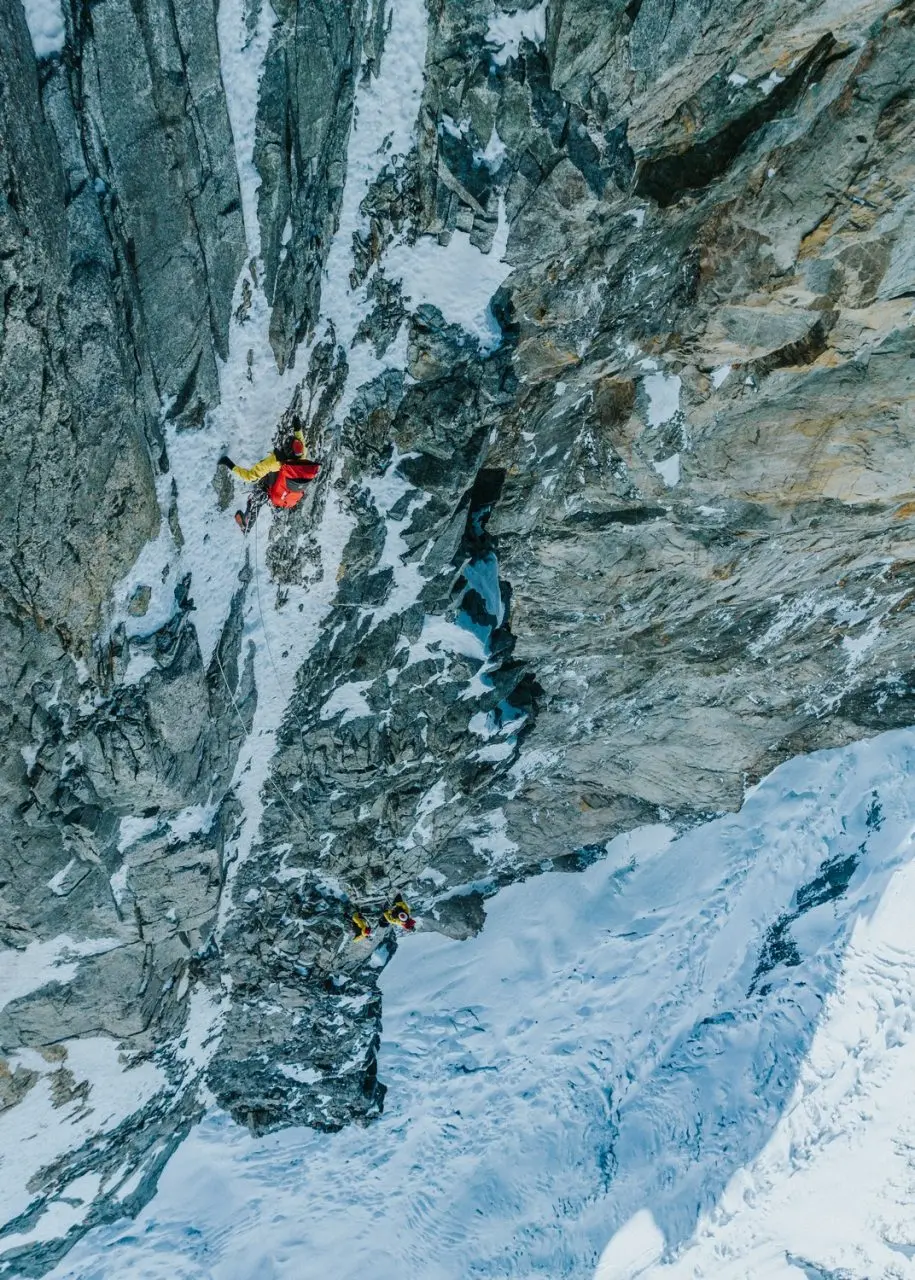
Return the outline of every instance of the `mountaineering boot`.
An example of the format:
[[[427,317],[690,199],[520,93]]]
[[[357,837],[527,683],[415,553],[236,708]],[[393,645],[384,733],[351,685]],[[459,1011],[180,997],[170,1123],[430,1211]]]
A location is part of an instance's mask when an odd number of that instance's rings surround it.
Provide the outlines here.
[[[354,932],[354,941],[369,939],[372,931],[368,923],[360,913],[357,912],[352,915],[351,919]]]
[[[383,913],[383,920],[389,924],[398,926],[408,931],[415,930],[416,920],[411,916],[409,907],[402,897],[398,897],[391,907],[385,909]]]
[[[242,532],[245,534],[247,533],[247,527],[244,513],[240,509],[234,513],[234,518],[236,523]]]

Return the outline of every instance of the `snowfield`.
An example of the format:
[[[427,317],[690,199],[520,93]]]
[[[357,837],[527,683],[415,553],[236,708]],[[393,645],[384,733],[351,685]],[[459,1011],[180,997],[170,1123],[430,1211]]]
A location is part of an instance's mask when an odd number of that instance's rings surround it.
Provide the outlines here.
[[[379,1075],[389,1086],[385,1114],[374,1126],[328,1135],[298,1129],[255,1140],[217,1112],[189,1136],[165,1170],[157,1195],[135,1222],[89,1234],[53,1274],[56,1280],[299,1280],[303,1277],[457,1280],[473,1277],[742,1278],[915,1277],[915,1034],[915,943],[912,938],[915,730],[786,763],[747,796],[743,809],[676,838],[666,827],[646,828],[611,842],[605,858],[580,874],[548,873],[505,890],[492,900],[483,933],[463,944],[427,932],[405,939],[383,977],[385,1016]]]

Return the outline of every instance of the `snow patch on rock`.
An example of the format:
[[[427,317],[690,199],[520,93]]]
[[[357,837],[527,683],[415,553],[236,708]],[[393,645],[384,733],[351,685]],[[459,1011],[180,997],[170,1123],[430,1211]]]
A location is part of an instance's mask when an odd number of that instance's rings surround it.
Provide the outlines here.
[[[675,487],[680,482],[680,453],[677,452],[667,458],[653,463],[654,468],[668,487]]]
[[[546,22],[547,0],[543,0],[535,6],[527,9],[499,10],[489,20],[485,41],[496,49],[491,55],[494,65],[503,66],[519,54],[521,41],[525,39],[536,45],[541,45],[546,37]]]
[[[321,721],[326,721],[341,715],[341,725],[359,717],[372,715],[371,709],[364,695],[366,690],[371,687],[372,681],[346,682],[337,687],[327,699],[321,709],[320,715]]]
[[[50,940],[33,942],[21,950],[6,948],[0,951],[0,1009],[51,983],[66,985],[77,975],[79,958],[102,954],[122,944],[119,938],[105,938],[76,940],[65,934]]]
[[[680,402],[681,378],[676,375],[668,375],[660,372],[647,374],[643,381],[648,400],[648,418],[649,426],[656,427],[663,425],[672,419],[679,412]]]
[[[65,27],[60,0],[23,0],[26,20],[36,57],[42,59],[62,53],[65,42]]]
[[[471,242],[470,234],[456,229],[446,247],[430,236],[421,237],[413,245],[403,242],[392,246],[385,259],[386,274],[402,281],[405,297],[415,305],[430,304],[438,308],[447,322],[459,326],[476,339],[483,353],[494,351],[501,341],[501,330],[491,311],[491,300],[510,270],[504,261],[510,229],[503,199],[499,198],[498,225],[490,251],[485,255]]]

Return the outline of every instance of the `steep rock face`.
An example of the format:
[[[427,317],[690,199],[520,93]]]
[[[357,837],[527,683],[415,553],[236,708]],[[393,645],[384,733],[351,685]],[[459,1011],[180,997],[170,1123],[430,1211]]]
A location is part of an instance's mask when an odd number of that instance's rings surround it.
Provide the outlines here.
[[[226,357],[231,299],[245,251],[237,173],[220,77],[214,11],[160,3],[138,6],[108,3],[81,11],[73,32],[70,94],[78,92],[84,159],[125,262],[131,310],[129,321],[143,365],[148,365],[157,402],[183,426],[196,426],[218,397],[216,356]]]
[[[137,94],[137,115],[123,110],[127,84],[110,87],[111,136],[85,73],[93,57],[90,31],[73,32],[73,57],[42,69],[41,95],[22,8],[12,4],[4,10],[5,306],[2,371],[5,418],[2,446],[10,496],[3,511],[7,649],[21,660],[7,665],[6,723],[11,734],[9,814],[17,831],[8,841],[11,915],[21,910],[26,891],[20,881],[29,859],[12,853],[19,839],[34,840],[51,860],[85,838],[87,858],[93,859],[91,831],[109,829],[118,815],[162,801],[180,810],[198,798],[193,784],[202,767],[199,733],[208,693],[193,630],[183,625],[186,588],[177,594],[173,619],[155,636],[157,674],[139,690],[122,684],[121,638],[104,632],[104,609],[110,594],[160,524],[158,487],[168,496],[168,461],[159,420],[164,413],[193,416],[216,397],[215,354],[225,349],[229,305],[243,250],[234,166],[225,154],[229,137],[224,108],[207,107],[223,176],[206,173],[188,138],[174,140],[163,127],[170,109],[186,126],[187,76],[175,49],[170,70],[153,59],[144,64],[156,92],[177,78],[183,85],[181,106],[160,104],[144,125],[141,118],[150,96],[136,66],[129,79]],[[152,30],[105,37],[113,75],[155,42]],[[198,210],[185,189],[155,190],[148,176],[160,167],[202,187],[226,185]],[[169,698],[202,707],[179,732]],[[172,162],[144,151],[141,142],[162,146],[166,137],[175,144]],[[180,237],[168,212],[172,199],[182,221]],[[182,239],[197,219],[201,230],[191,246]],[[199,321],[211,313],[218,318],[198,336]],[[116,6],[105,5],[104,20],[114,22]],[[198,272],[183,275],[196,253]],[[47,928],[37,909],[31,926]],[[117,182],[138,197],[118,196]],[[197,88],[212,97],[213,84]]]
[[[431,7],[424,49],[416,34],[423,14],[359,4],[277,6],[274,25],[256,4],[186,12],[161,0],[69,10],[63,56],[35,64],[17,0],[0,13],[4,433],[4,646],[21,659],[4,669],[3,959],[52,954],[74,973],[49,972],[0,1008],[0,1105],[25,1111],[45,1087],[66,1100],[106,1086],[76,1074],[80,1044],[107,1037],[127,1053],[128,1081],[158,1071],[138,1112],[42,1164],[5,1220],[6,1274],[39,1274],[80,1230],[138,1206],[207,1094],[254,1130],[297,1121],[332,1129],[377,1115],[378,973],[397,940],[381,927],[370,945],[350,943],[347,916],[358,906],[373,922],[400,890],[427,926],[461,937],[481,928],[487,894],[546,865],[582,867],[619,832],[659,818],[685,824],[740,803],[745,789],[785,757],[911,722],[912,468],[911,24],[907,9],[870,3],[845,10],[558,2],[508,15],[481,1]],[[233,564],[232,484],[210,470],[222,448],[269,440],[276,405],[281,438],[299,412],[325,468],[303,503],[255,535],[215,605],[218,559]],[[221,83],[235,16],[264,59],[251,141],[260,188],[238,184],[249,157]],[[71,1235],[37,1243],[28,1236],[68,1185],[97,1179]],[[409,80],[406,53],[426,68],[410,145],[379,86]],[[151,538],[164,550],[128,580],[124,577]],[[238,347],[252,399],[230,382]],[[270,368],[256,355],[261,297]]]
[[[313,333],[320,307],[320,276],[334,234],[346,167],[346,145],[350,130],[356,79],[361,62],[367,14],[365,3],[277,5],[280,21],[273,35],[263,68],[254,161],[262,180],[258,194],[258,216],[263,232],[264,288],[273,303],[271,339],[280,369],[292,362],[298,344]],[[377,25],[384,6],[375,4]]]
[[[272,836],[242,875],[254,894],[282,839],[288,887],[270,894],[271,913],[300,920],[287,936],[309,974],[339,973],[299,887],[319,872],[374,908],[405,884],[445,929],[477,924],[477,894],[557,858],[582,866],[622,829],[672,815],[685,822],[739,803],[744,789],[786,757],[911,720],[907,418],[910,414],[908,303],[876,300],[895,289],[855,237],[875,235],[856,195],[833,232],[837,174],[881,187],[910,164],[905,125],[894,143],[886,119],[901,114],[895,87],[910,59],[909,31],[898,13],[883,18],[863,53],[850,33],[791,32],[744,64],[739,43],[702,85],[690,51],[687,84],[704,104],[706,141],[690,126],[688,148],[666,115],[684,111],[680,77],[660,97],[656,81],[668,67],[650,62],[616,106],[644,116],[645,145],[629,147],[625,127],[593,82],[568,103],[548,83],[543,53],[530,45],[500,73],[462,10],[431,27],[425,103],[463,128],[420,134],[418,155],[372,190],[370,244],[394,238],[410,216],[442,237],[462,228],[483,242],[487,210],[514,210],[507,258],[516,267],[503,292],[504,349],[481,363],[439,319],[418,311],[410,331],[410,386],[383,379],[344,424],[356,468],[380,431],[405,455],[398,521],[403,559],[421,561],[421,590],[411,610],[388,618],[396,574],[371,496],[343,556],[341,588],[300,684],[274,776],[296,786],[295,821],[273,804]],[[233,962],[230,931],[222,962],[241,965],[249,982],[224,1045],[235,1081],[258,1074],[267,1124],[289,1112],[326,1121],[327,1081],[291,1090],[279,1066],[266,1084],[264,1051],[279,1063],[308,1052],[312,1031],[278,1019],[245,961]],[[465,690],[480,661],[422,645],[433,618],[446,618],[486,636],[488,688],[468,703]],[[508,151],[492,177],[478,159],[490,131]],[[260,900],[235,917],[240,935],[263,936]],[[569,14],[550,15],[556,48]],[[485,506],[484,547],[471,531]],[[663,197],[632,201],[661,182]],[[489,590],[471,584],[485,564]],[[900,212],[887,202],[890,238]],[[541,154],[531,182],[531,140]]]
[[[633,799],[677,810],[735,805],[743,790],[787,754],[851,740],[865,731],[910,722],[909,606],[911,453],[910,307],[889,262],[900,258],[911,128],[897,89],[912,62],[911,34],[904,13],[892,10],[856,42],[854,29],[821,36],[815,27],[776,33],[750,55],[733,45],[728,62],[684,100],[681,78],[631,113],[629,133],[636,159],[636,193],[663,181],[663,208],[647,207],[644,225],[625,233],[626,208],[564,273],[573,282],[599,253],[610,287],[583,352],[580,334],[559,401],[529,393],[527,429],[570,460],[554,487],[524,470],[521,450],[504,457],[511,474],[494,520],[505,573],[515,585],[515,630],[545,684],[566,686],[567,696],[550,701],[550,714],[564,744],[549,786],[561,825],[576,820],[600,834]],[[749,97],[739,149],[716,108],[731,65],[729,97]],[[521,344],[532,365],[556,344],[543,325],[522,322]],[[579,662],[541,666],[558,634],[568,636]],[[602,627],[606,657],[579,643],[588,616]],[[702,158],[717,147],[718,182]],[[569,703],[583,707],[569,736]]]
[[[123,629],[105,625],[111,593],[161,526],[171,489],[163,419],[192,427],[218,396],[216,356],[225,351],[232,294],[244,251],[235,168],[220,85],[213,19],[185,38],[196,50],[185,61],[170,9],[138,17],[135,7],[110,5],[79,9],[62,61],[36,63],[21,4],[15,2],[0,10],[3,330],[0,339],[1,450],[6,493],[0,524],[4,568],[2,621],[3,837],[0,858],[0,930],[5,958],[1,1045],[44,1061],[45,1077],[17,1059],[0,1076],[0,1107],[26,1101],[48,1080],[58,1108],[85,1096],[88,1085],[71,1071],[66,1043],[70,1037],[111,1037],[132,1052],[146,1052],[175,1026],[161,999],[211,929],[221,880],[215,847],[167,840],[167,819],[210,797],[214,777],[230,778],[235,758],[222,685],[212,695],[182,591],[167,625],[149,640],[151,675],[140,685],[123,679],[127,665]],[[179,1102],[165,1129],[155,1114],[142,1115],[136,1136],[121,1130],[55,1164],[41,1185],[65,1186],[94,1167],[119,1168],[131,1143],[173,1145],[188,1107]],[[159,842],[122,858],[118,819],[141,812],[159,816]],[[20,1209],[6,1201],[12,1231],[37,1218],[48,1198],[25,1174]],[[32,999],[20,999],[17,973],[38,970],[51,961]],[[227,634],[225,662],[237,661],[238,643]],[[83,955],[82,964],[55,969],[63,957]]]

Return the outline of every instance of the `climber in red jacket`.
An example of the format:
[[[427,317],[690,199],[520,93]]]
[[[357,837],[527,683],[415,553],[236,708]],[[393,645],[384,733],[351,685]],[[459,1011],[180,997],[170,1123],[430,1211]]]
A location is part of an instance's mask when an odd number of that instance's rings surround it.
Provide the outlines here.
[[[238,466],[226,454],[220,457],[219,464],[226,466],[243,481],[257,484],[248,499],[246,510],[235,512],[235,519],[243,533],[247,533],[253,524],[261,507],[268,499],[276,508],[285,509],[293,507],[301,500],[306,484],[314,480],[320,471],[320,463],[305,458],[305,446],[303,433],[300,428],[294,434],[287,449],[280,447],[249,468]]]

